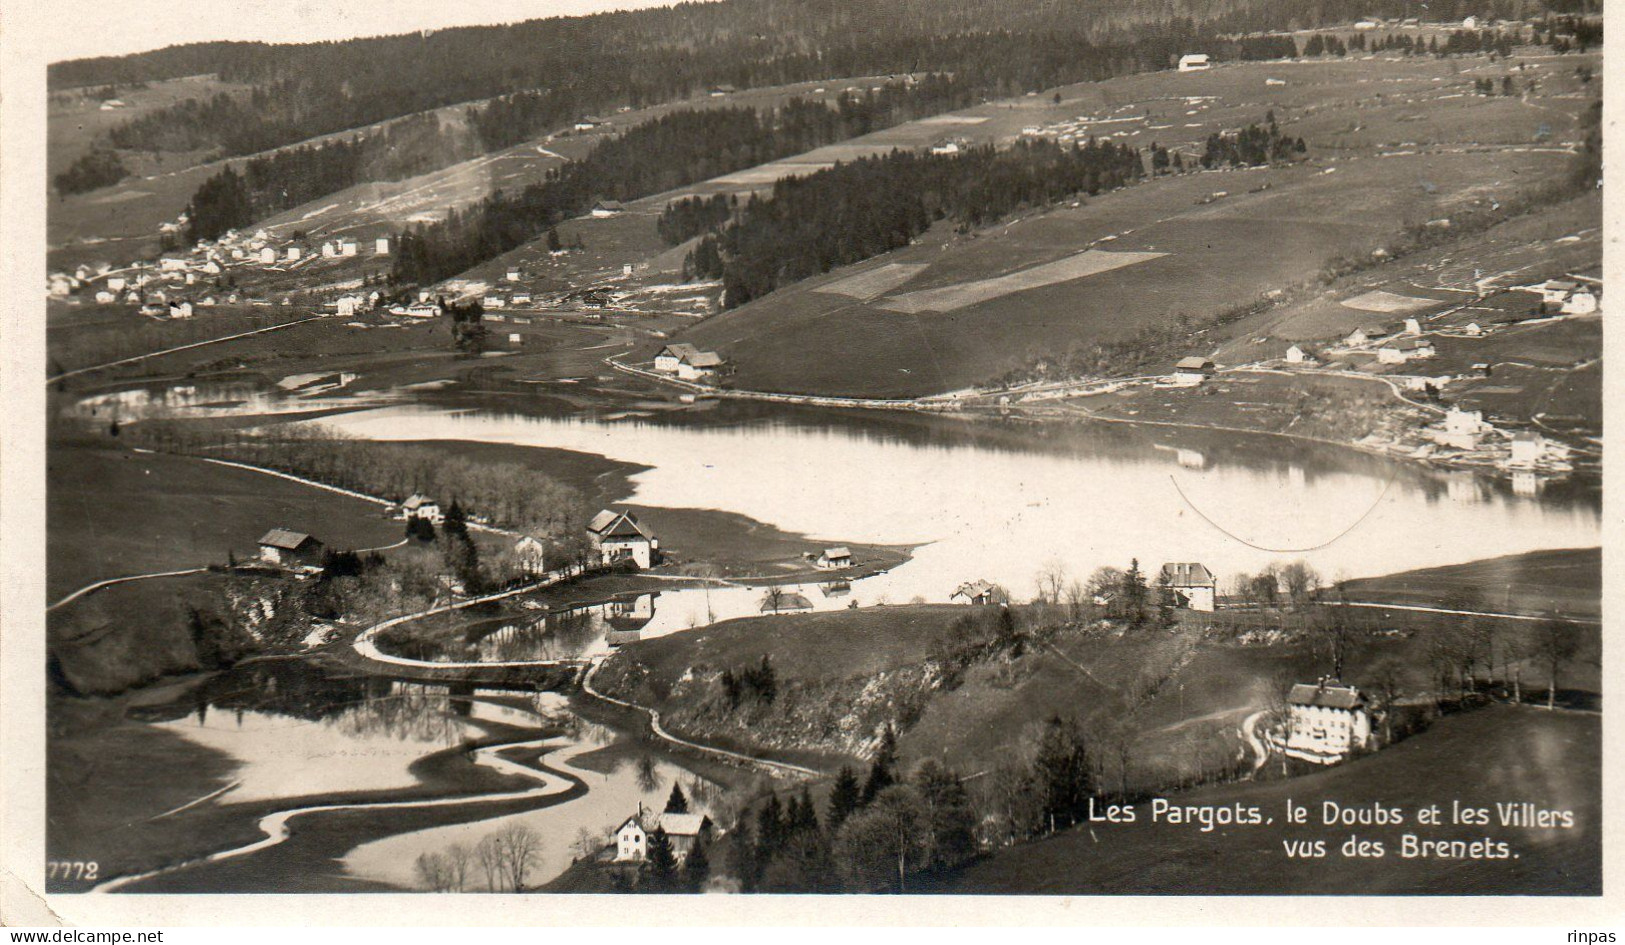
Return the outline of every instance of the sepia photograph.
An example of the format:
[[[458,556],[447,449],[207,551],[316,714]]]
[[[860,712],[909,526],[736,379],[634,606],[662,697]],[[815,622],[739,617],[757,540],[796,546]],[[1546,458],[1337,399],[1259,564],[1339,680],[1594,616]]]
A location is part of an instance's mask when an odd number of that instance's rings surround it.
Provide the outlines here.
[[[168,18],[90,4],[41,53],[44,266],[16,304],[37,305],[43,399],[40,657],[6,669],[38,681],[41,748],[42,891],[57,900],[185,894],[1587,897],[1603,896],[1604,21],[1601,0],[757,0],[488,3],[462,10],[412,1],[265,17],[263,4],[171,4]]]

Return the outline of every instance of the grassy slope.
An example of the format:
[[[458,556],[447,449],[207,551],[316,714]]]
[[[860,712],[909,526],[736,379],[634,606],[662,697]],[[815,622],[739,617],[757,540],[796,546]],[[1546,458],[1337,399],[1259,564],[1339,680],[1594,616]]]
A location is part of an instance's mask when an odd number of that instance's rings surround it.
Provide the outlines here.
[[[53,96],[47,111],[47,170],[51,176],[65,170],[78,158],[92,149],[103,135],[126,122],[188,98],[207,100],[222,92],[234,93],[246,91],[247,86],[221,82],[214,75],[199,75],[149,83],[146,88],[120,88],[115,95],[127,107],[104,111],[99,97],[80,94],[81,90],[70,90]],[[125,166],[137,174],[159,173],[167,163],[170,169],[187,166],[194,155],[167,153],[157,162],[147,153],[121,153]]]
[[[1290,781],[1230,784],[1180,795],[1179,804],[1256,805],[1276,820],[1272,825],[1200,832],[1198,828],[1150,823],[1147,807],[1136,824],[1073,829],[1053,838],[1004,851],[964,871],[948,888],[957,893],[1127,894],[1596,894],[1600,889],[1600,717],[1575,713],[1548,713],[1528,707],[1496,706],[1439,721],[1432,730],[1357,762]],[[1283,815],[1287,798],[1312,807],[1318,820],[1322,800],[1350,806],[1379,804],[1412,810],[1437,803],[1448,813],[1452,799],[1471,806],[1527,800],[1543,807],[1572,809],[1577,817],[1574,830],[1530,830],[1462,827],[1400,828],[1289,827]],[[1409,831],[1431,839],[1505,839],[1520,857],[1493,861],[1400,859],[1399,835]],[[1281,840],[1325,838],[1331,848],[1326,859],[1303,864],[1287,863]],[[1352,833],[1384,842],[1390,854],[1381,860],[1343,858],[1336,849]]]
[[[1017,659],[972,664],[957,687],[932,693],[917,721],[903,732],[899,744],[906,759],[935,757],[967,773],[994,764],[1026,728],[1054,714],[1112,719],[1123,713],[1125,694],[1144,674],[1168,671],[1168,682],[1136,711],[1136,782],[1161,783],[1190,751],[1190,738],[1226,741],[1239,749],[1236,726],[1247,713],[1269,706],[1272,690],[1284,679],[1311,679],[1327,670],[1327,654],[1314,641],[1244,646],[1215,642],[1193,635],[1161,632],[1113,633],[1068,631],[1047,648],[1031,649]],[[914,605],[727,621],[710,628],[627,645],[613,659],[604,676],[613,680],[625,666],[638,665],[648,674],[632,698],[661,707],[690,667],[741,668],[769,655],[781,678],[819,684],[878,674],[923,662],[968,608],[949,605]],[[1380,628],[1399,632],[1359,639],[1348,654],[1344,677],[1358,684],[1374,675],[1376,666],[1392,658],[1404,668],[1401,690],[1411,696],[1433,688],[1427,653],[1432,629],[1451,618],[1400,612],[1362,614]],[[1585,634],[1581,655],[1562,669],[1562,688],[1595,692],[1600,689],[1598,641]],[[1492,620],[1501,647],[1528,634],[1533,623]],[[1520,667],[1526,692],[1544,688],[1546,672],[1531,659]],[[1462,567],[1463,574],[1497,568],[1493,561]]]
[[[217,466],[188,458],[82,446],[53,449],[48,457],[48,593],[52,600],[89,582],[117,576],[223,563],[229,550],[242,559],[257,554],[256,540],[269,528],[280,525],[312,533],[334,547],[374,547],[399,540],[400,525],[383,517],[379,506],[266,475]]]
[[[950,605],[912,605],[837,612],[783,615],[724,621],[702,631],[672,635],[622,646],[618,659],[638,661],[649,670],[652,688],[666,690],[692,666],[732,667],[753,665],[769,654],[778,673],[787,678],[839,679],[857,675],[868,675],[925,660],[933,643],[958,618],[968,613],[967,608]]]
[[[1510,605],[1518,613],[1555,613],[1592,618],[1600,616],[1602,576],[1601,549],[1570,549],[1527,553],[1352,581],[1347,587],[1351,599],[1406,603],[1434,604],[1456,593],[1482,594],[1486,608],[1499,608]]]

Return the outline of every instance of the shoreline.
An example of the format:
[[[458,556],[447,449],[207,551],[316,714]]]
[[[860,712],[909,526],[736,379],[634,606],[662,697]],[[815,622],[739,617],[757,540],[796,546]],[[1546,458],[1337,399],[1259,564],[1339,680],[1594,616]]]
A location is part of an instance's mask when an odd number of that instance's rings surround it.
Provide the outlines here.
[[[1420,465],[1425,468],[1474,472],[1505,481],[1522,470],[1504,469],[1488,463],[1415,456],[1364,445],[1357,441],[1191,420],[1160,420],[1105,416],[1081,407],[1076,418],[1040,412],[1044,407],[1026,406],[1017,402],[1004,405],[966,401],[1016,395],[1017,391],[979,391],[928,395],[909,399],[884,399],[720,388],[681,380],[620,363],[612,357],[604,359],[605,364],[624,373],[706,397],[837,409],[939,414],[978,420],[997,418],[1019,418],[1038,425],[1074,420],[1281,437],[1307,443],[1338,447],[1373,456]],[[1336,377],[1380,383],[1405,405],[1442,412],[1444,408],[1417,403],[1402,396],[1386,378],[1375,375],[1368,377],[1342,373]],[[1115,390],[1144,381],[1143,376],[1086,382]],[[1561,477],[1585,480],[1600,478],[1600,470],[1575,469],[1560,473]],[[1262,367],[1239,367],[1225,373],[1278,373]],[[1056,397],[1055,402],[1072,399]]]

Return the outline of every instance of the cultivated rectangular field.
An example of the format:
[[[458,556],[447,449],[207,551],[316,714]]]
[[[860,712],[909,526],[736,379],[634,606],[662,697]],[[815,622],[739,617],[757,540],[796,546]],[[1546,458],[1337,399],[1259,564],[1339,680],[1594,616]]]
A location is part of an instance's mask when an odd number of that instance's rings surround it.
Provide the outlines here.
[[[975,305],[1015,293],[1067,282],[1162,257],[1168,254],[1153,252],[1109,252],[1087,250],[1072,256],[1003,276],[933,289],[906,293],[881,301],[879,305],[882,309],[913,314],[924,311],[947,312]]]

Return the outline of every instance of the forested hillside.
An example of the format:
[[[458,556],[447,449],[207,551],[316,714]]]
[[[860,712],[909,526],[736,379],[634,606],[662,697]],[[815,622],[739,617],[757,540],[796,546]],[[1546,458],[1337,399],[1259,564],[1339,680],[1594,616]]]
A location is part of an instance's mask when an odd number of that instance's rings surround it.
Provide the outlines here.
[[[738,219],[703,240],[694,253],[694,275],[723,279],[725,307],[735,307],[787,284],[904,246],[938,220],[947,219],[967,229],[989,224],[1021,206],[1042,206],[1079,193],[1096,194],[1140,179],[1144,169],[1138,150],[1106,141],[1066,146],[1045,140],[1019,144],[1003,151],[989,145],[951,156],[898,151],[845,164],[807,177],[777,181],[770,199],[751,198],[741,209]]]
[[[1548,8],[1592,7],[1596,0],[1551,0],[1532,9],[1528,0],[1457,0],[1429,6],[1416,0],[1322,0],[1310,6],[1298,0],[1128,0],[1063,0],[1041,4],[968,0],[722,0],[673,7],[317,44],[207,43],[135,55],[62,62],[49,67],[52,88],[147,81],[203,72],[256,87],[247,97],[185,102],[134,121],[114,134],[114,144],[133,149],[219,147],[225,155],[245,154],[444,105],[528,93],[493,110],[480,126],[487,147],[510,143],[586,110],[669,101],[722,83],[746,88],[827,77],[941,70],[963,74],[994,94],[1036,89],[1076,76],[1068,66],[1080,48],[1120,40],[1125,29],[1157,22],[1163,57],[1214,44],[1198,35],[1311,26],[1370,15],[1423,16],[1432,19],[1477,15],[1520,17]]]
[[[449,277],[541,235],[550,225],[585,211],[598,199],[631,200],[767,162],[904,121],[960,106],[970,93],[962,82],[936,75],[909,86],[899,82],[868,93],[842,95],[833,106],[794,99],[782,108],[762,112],[742,107],[677,111],[601,143],[583,160],[563,166],[551,179],[512,195],[498,193],[472,208],[453,212],[442,222],[411,227],[399,236],[393,274],[396,281],[426,283]]]

